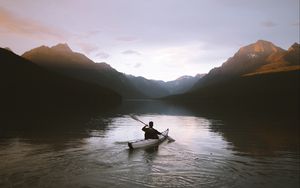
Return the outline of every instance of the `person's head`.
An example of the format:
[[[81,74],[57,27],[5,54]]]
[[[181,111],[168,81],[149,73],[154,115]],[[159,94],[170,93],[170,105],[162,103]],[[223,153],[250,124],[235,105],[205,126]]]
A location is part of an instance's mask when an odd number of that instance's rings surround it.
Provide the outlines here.
[[[153,126],[153,122],[151,120],[149,123],[149,127],[152,128]]]

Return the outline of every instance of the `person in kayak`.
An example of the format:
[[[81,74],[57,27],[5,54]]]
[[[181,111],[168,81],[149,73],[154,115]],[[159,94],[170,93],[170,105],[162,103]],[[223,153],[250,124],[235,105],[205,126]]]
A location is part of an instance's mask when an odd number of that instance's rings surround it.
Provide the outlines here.
[[[142,129],[145,133],[145,139],[158,139],[158,135],[161,135],[161,133],[155,129],[153,127],[153,123],[151,120],[149,123],[149,128],[146,124]]]

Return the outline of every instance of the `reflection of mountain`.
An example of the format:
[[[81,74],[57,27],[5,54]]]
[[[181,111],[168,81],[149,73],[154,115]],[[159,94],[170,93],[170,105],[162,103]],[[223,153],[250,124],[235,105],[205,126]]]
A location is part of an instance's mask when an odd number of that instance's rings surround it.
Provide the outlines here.
[[[286,51],[276,46],[269,42],[260,40],[255,43],[242,48],[231,58],[229,59],[220,67],[213,69],[195,84],[191,91],[182,95],[173,96],[168,99],[171,99],[181,101],[189,101],[208,102],[239,105],[248,104],[255,106],[287,104],[287,106],[291,105],[298,108],[299,100],[299,81],[300,70],[299,55],[299,44],[295,44]]]
[[[289,114],[284,112],[290,109],[274,109],[267,111],[264,109],[257,109],[250,112],[246,109],[233,111],[228,111],[225,107],[221,113],[217,114],[211,111],[215,115],[206,118],[217,118],[221,120],[223,124],[221,125],[217,123],[211,125],[211,130],[215,132],[221,133],[224,138],[230,143],[232,143],[233,149],[239,152],[245,152],[250,155],[275,155],[279,151],[299,151],[299,119],[298,114]]]
[[[210,130],[211,130],[222,135],[226,141],[228,141],[233,148],[232,148],[237,154],[256,155],[258,156],[263,155],[275,155],[279,151],[299,151],[299,121],[298,114],[293,116],[284,113],[284,108],[280,111],[276,112],[270,110],[266,111],[263,109],[252,110],[250,113],[248,109],[231,110],[225,107],[220,109],[202,109],[198,114],[208,119],[216,119],[220,121],[210,125]]]
[[[57,72],[61,74],[66,75],[71,77],[89,82],[102,86],[109,88],[119,93],[125,98],[144,98],[145,96],[138,91],[136,89],[127,78],[124,74],[117,71],[105,63],[95,63],[91,60],[82,54],[78,53],[72,51],[67,44],[59,44],[50,48],[45,46],[38,47],[27,52],[22,55],[25,58],[30,60],[38,65]]]
[[[123,115],[134,114],[155,114],[176,115],[191,115],[191,113],[189,109],[185,107],[167,103],[159,100],[124,100],[121,105],[118,106],[115,110],[112,115],[117,114]]]
[[[203,76],[205,76],[203,74],[199,74],[194,77],[192,76],[183,76],[175,80],[166,82],[157,80],[149,80],[143,77],[137,77],[130,75],[127,76],[130,81],[134,84],[137,89],[145,95],[146,95],[152,98],[157,98],[175,94],[180,94],[185,92],[192,88],[195,83]]]
[[[17,113],[19,112],[24,113],[29,111],[38,112],[49,111],[49,112],[81,110],[94,108],[103,109],[108,106],[119,103],[121,101],[121,97],[112,90],[82,81],[73,79],[44,69],[21,57],[7,50],[0,48],[1,67],[0,71],[1,93],[1,108],[7,112]]]

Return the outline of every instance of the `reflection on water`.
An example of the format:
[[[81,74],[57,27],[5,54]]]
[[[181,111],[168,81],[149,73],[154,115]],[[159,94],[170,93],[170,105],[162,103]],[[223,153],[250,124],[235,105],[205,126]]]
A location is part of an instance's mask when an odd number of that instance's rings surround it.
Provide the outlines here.
[[[18,130],[5,128],[1,133],[0,148],[0,187],[299,187],[299,156],[298,119],[274,117],[257,118],[239,115],[236,117],[231,115],[221,114],[205,113],[152,101],[132,101],[123,105],[112,114],[77,117],[70,121],[48,122],[47,129],[26,129]],[[132,113],[137,114],[140,119],[145,122],[152,120],[156,129],[161,130],[170,129],[169,135],[177,142],[163,142],[159,147],[145,149],[129,150],[126,141],[143,138],[142,124],[132,119],[127,115]]]

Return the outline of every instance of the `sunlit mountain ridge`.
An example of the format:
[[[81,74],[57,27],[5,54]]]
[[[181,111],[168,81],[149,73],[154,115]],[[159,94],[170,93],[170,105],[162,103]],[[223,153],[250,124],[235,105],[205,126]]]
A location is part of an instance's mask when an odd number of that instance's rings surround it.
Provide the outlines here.
[[[174,95],[167,98],[169,100],[175,102],[192,103],[195,105],[200,105],[200,103],[220,104],[229,108],[242,107],[246,108],[250,106],[255,108],[264,107],[273,107],[273,110],[283,107],[293,109],[299,112],[300,80],[299,44],[295,43],[288,50],[284,50],[276,46],[270,42],[260,40],[255,43],[249,45],[242,48],[224,63],[219,67],[213,69],[196,83],[192,89],[186,93],[181,95]]]
[[[258,40],[257,42],[246,46],[241,48],[231,57],[219,67],[214,68],[195,85],[194,88],[201,87],[207,85],[224,81],[230,79],[243,76],[259,74],[266,73],[278,72],[291,70],[300,70],[299,55],[299,44],[295,43],[289,49],[291,50],[285,50],[281,48],[276,46],[272,43],[267,41],[262,40]]]

